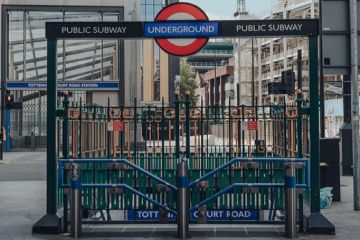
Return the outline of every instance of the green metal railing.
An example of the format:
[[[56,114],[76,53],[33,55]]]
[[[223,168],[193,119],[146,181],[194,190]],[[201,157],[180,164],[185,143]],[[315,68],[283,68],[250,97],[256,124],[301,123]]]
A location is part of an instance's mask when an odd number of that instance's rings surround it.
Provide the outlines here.
[[[59,158],[70,159],[101,159],[118,158],[125,159],[171,184],[176,185],[176,167],[181,158],[187,158],[189,164],[190,180],[195,180],[238,157],[287,157],[291,158],[309,156],[309,122],[307,113],[303,108],[302,98],[298,98],[298,106],[257,106],[251,107],[242,105],[236,106],[191,106],[189,98],[182,104],[177,95],[174,106],[151,106],[113,107],[109,105],[105,107],[97,106],[70,106],[66,96],[63,102],[63,108],[58,111],[58,146]],[[280,163],[262,163],[245,167],[239,163],[228,169],[221,171],[208,181],[208,189],[191,189],[191,206],[224,189],[233,183],[283,183],[284,173],[284,165]],[[176,208],[176,194],[159,191],[159,186],[146,176],[137,174],[132,168],[111,169],[105,164],[86,163],[82,165],[81,181],[100,184],[113,183],[127,184],[152,199],[171,208]],[[284,210],[284,194],[281,188],[275,189],[261,189],[257,192],[244,193],[242,189],[234,189],[230,194],[221,196],[217,200],[207,204],[208,209],[227,209]],[[134,195],[115,195],[103,189],[88,188],[82,190],[84,210],[108,211],[115,210],[156,210],[152,204]],[[58,189],[58,207],[63,206],[66,213],[69,203],[67,196],[62,189]],[[303,181],[304,169],[298,169],[298,182]],[[69,174],[64,169],[64,184],[70,183]]]

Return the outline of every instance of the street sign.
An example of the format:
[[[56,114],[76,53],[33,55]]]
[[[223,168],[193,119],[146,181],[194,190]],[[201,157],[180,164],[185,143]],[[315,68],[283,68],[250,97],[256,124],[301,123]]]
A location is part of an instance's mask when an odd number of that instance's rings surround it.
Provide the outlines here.
[[[85,82],[81,81],[73,82],[64,81],[62,82],[58,82],[56,87],[60,90],[118,90],[119,88],[119,82]],[[30,90],[28,89],[36,90],[34,89],[42,90],[46,90],[47,86],[47,82],[37,81],[28,82],[18,81],[11,81],[6,83],[6,88],[9,90]]]
[[[247,122],[247,127],[249,131],[256,131],[257,129],[257,122],[255,121],[251,121]]]
[[[242,122],[241,125],[241,129],[245,131],[256,131],[257,129],[257,122],[255,121],[249,121],[247,122]]]
[[[222,210],[214,209],[207,209],[206,215],[208,221],[224,221],[231,220],[254,221],[259,219],[259,210],[234,209],[230,210],[231,209],[220,209]],[[127,216],[128,220],[136,221],[156,221],[160,219],[160,214],[158,210],[142,209],[144,210],[128,210]],[[190,219],[193,221],[198,220],[199,216],[198,210],[194,210],[190,212]],[[168,221],[176,221],[176,216],[168,212]]]
[[[174,34],[174,37],[188,35],[199,36],[196,38],[171,39],[169,38],[156,38],[157,44],[167,53],[178,56],[187,56],[195,53],[202,49],[208,43],[208,37],[201,37],[204,35],[209,35],[218,36],[218,26],[216,22],[214,23],[206,22],[209,20],[208,17],[204,11],[195,5],[188,3],[174,3],[162,9],[158,14],[155,19],[156,22],[151,25],[145,25],[145,36],[147,32],[149,35],[152,27],[158,25],[158,27],[164,27],[164,21],[167,25],[165,28],[173,32],[170,35]],[[180,23],[181,25],[176,26],[171,23],[171,21],[190,21],[187,23]],[[164,32],[161,36],[160,32],[158,37],[164,37]],[[203,21],[198,23],[195,21]],[[174,30],[176,30],[176,34]]]
[[[108,129],[108,131],[120,132],[124,130],[124,123],[122,122],[109,122],[107,127]]]
[[[124,127],[124,126],[123,122],[113,122],[113,131],[118,132],[123,131]]]
[[[343,93],[343,82],[339,81],[335,81],[331,82],[326,81],[324,87],[325,93],[328,95],[342,95]]]

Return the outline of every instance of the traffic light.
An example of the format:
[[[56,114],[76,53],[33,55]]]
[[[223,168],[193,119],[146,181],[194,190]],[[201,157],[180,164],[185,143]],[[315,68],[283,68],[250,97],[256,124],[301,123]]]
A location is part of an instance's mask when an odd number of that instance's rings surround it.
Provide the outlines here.
[[[286,94],[290,95],[294,95],[295,93],[295,74],[293,70],[282,71],[282,76],[281,76],[283,87],[284,85],[284,89],[286,93]]]
[[[295,75],[293,71],[294,70],[286,70],[288,71],[283,71],[281,75],[281,82],[274,82],[268,83],[268,94],[283,94],[294,95],[295,93]]]
[[[7,109],[10,109],[14,108],[14,95],[10,94],[10,92],[7,92],[5,98],[5,105]]]

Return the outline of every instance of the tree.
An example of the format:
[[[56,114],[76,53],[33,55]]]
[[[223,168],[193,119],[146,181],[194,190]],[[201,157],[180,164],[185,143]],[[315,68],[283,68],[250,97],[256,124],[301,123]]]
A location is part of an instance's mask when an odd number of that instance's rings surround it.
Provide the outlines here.
[[[192,106],[196,105],[199,97],[196,92],[198,88],[198,84],[196,81],[196,74],[195,72],[190,66],[187,62],[187,58],[181,58],[180,61],[180,75],[181,79],[180,84],[180,99],[183,103],[186,99],[186,91],[190,91],[191,106]]]

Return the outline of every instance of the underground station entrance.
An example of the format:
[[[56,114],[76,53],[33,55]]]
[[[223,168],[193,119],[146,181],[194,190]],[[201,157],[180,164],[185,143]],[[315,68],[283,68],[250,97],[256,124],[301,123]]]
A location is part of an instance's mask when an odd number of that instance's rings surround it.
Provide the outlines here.
[[[85,225],[103,224],[138,225],[137,237],[142,237],[142,231],[145,225],[164,224],[173,226],[173,231],[162,237],[177,237],[184,239],[192,236],[194,227],[221,224],[225,226],[231,225],[232,231],[244,225],[254,224],[260,228],[265,228],[267,224],[283,226],[282,235],[293,239],[299,231],[314,234],[335,234],[334,226],[320,213],[319,154],[318,23],[317,19],[291,20],[231,21],[210,21],[202,10],[192,4],[178,3],[163,9],[154,22],[50,22],[46,24],[46,36],[48,41],[47,118],[47,214],[33,226],[33,233],[59,234],[68,232],[75,238],[86,236]],[[236,105],[195,106],[188,95],[184,101],[180,101],[179,94],[175,94],[175,102],[160,106],[127,106],[69,105],[69,96],[64,94],[58,107],[57,76],[57,41],[67,39],[135,39],[154,38],[162,49],[171,54],[179,56],[191,55],[202,48],[210,38],[273,37],[295,36],[308,37],[309,47],[310,83],[309,98],[306,102],[300,89],[296,90],[296,106],[278,105],[250,106],[241,105],[239,98]],[[222,140],[217,142],[210,141],[209,136],[212,131],[221,132]],[[189,45],[175,45],[178,39],[187,39]],[[175,14],[182,17],[191,15],[195,19],[178,19],[171,16]],[[114,236],[126,236],[120,229]],[[275,89],[280,95],[285,89]],[[210,236],[206,235],[196,234],[197,238]],[[90,235],[96,236],[96,228]],[[241,237],[236,231],[234,237]]]

